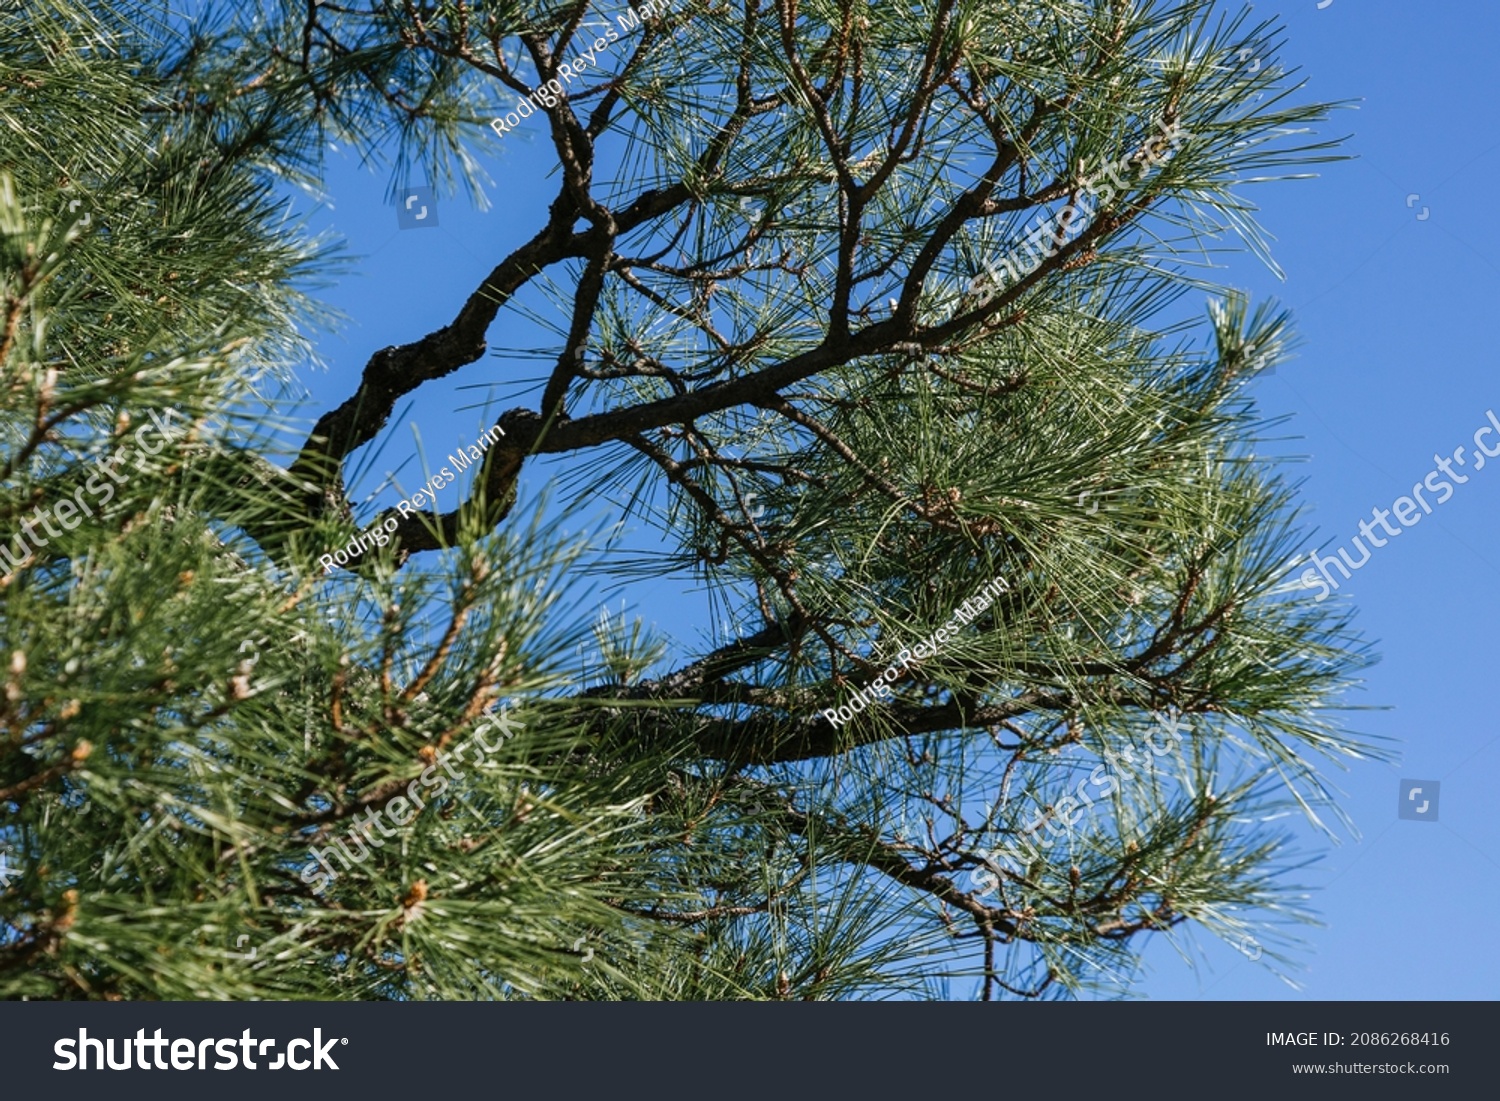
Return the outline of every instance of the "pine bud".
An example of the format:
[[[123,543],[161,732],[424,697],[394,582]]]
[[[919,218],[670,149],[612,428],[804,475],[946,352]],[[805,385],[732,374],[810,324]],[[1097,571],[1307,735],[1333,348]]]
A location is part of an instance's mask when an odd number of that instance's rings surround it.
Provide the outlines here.
[[[62,913],[54,921],[53,927],[56,933],[65,933],[71,928],[76,920],[79,896],[78,890],[71,888],[63,892],[62,898],[64,904]]]

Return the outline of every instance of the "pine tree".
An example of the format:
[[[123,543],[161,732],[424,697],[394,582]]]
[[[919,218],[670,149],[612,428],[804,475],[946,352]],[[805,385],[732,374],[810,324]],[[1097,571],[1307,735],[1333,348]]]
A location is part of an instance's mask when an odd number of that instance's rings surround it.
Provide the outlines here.
[[[1286,837],[1262,824],[1283,804],[1337,816],[1320,763],[1375,752],[1340,720],[1340,695],[1369,658],[1344,612],[1299,590],[1294,493],[1254,452],[1262,425],[1243,383],[1286,359],[1290,320],[1193,270],[1228,235],[1270,262],[1244,188],[1334,156],[1309,130],[1330,108],[1299,101],[1270,25],[1222,15],[1210,0],[938,0],[898,12],[860,0],[595,6],[566,2],[231,5],[195,21],[164,20],[135,5],[43,0],[0,14],[0,534],[0,677],[0,994],[32,998],[804,998],[1068,996],[1088,986],[1124,990],[1151,935],[1255,937],[1285,963],[1286,922],[1303,917]],[[558,195],[531,239],[476,278],[446,326],[379,352],[288,456],[292,371],[317,356],[317,282],[338,275],[339,253],[281,217],[286,185],[316,186],[327,141],[345,141],[483,194],[475,157],[529,127],[561,163]],[[487,341],[547,296],[563,304],[545,382],[502,416],[454,511],[356,516],[351,479],[403,397],[458,371],[483,379]],[[584,585],[668,572],[705,594],[701,645],[588,607]],[[654,556],[563,532],[570,510],[599,499],[665,543]],[[331,575],[318,556],[377,526],[389,539]],[[546,494],[520,489],[543,455],[568,464]],[[1213,299],[1204,321],[1176,307],[1200,290]]]

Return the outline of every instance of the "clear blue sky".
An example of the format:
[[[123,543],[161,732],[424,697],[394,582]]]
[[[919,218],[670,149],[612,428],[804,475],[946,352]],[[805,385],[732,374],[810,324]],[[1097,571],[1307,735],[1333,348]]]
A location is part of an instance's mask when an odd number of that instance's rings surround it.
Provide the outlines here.
[[[1500,225],[1483,216],[1500,172],[1500,83],[1493,58],[1500,39],[1500,6],[1476,0],[1416,5],[1390,0],[1285,0],[1255,7],[1255,17],[1279,16],[1290,32],[1282,62],[1303,69],[1310,99],[1360,99],[1358,109],[1339,112],[1326,132],[1353,135],[1346,151],[1359,159],[1323,168],[1320,179],[1252,188],[1287,281],[1280,282],[1248,255],[1232,258],[1222,280],[1292,308],[1303,344],[1295,361],[1253,385],[1265,414],[1290,414],[1283,445],[1316,531],[1309,544],[1347,545],[1375,506],[1388,508],[1459,444],[1468,447],[1490,408],[1500,415],[1500,358],[1488,336],[1500,281]],[[1299,875],[1326,927],[1306,929],[1299,993],[1228,947],[1196,937],[1191,969],[1166,941],[1152,946],[1136,995],[1157,998],[1482,999],[1500,996],[1500,827],[1495,790],[1500,780],[1500,725],[1493,700],[1500,652],[1500,460],[1495,460],[1422,521],[1383,548],[1342,588],[1382,658],[1351,703],[1381,708],[1357,716],[1358,729],[1399,741],[1400,765],[1360,764],[1331,777],[1361,833],[1336,845],[1304,829],[1304,852],[1320,858]],[[426,333],[446,322],[494,263],[537,228],[556,186],[555,157],[537,134],[517,131],[485,163],[496,183],[491,211],[480,214],[460,195],[441,198],[436,229],[398,231],[384,171],[362,168],[352,149],[329,154],[330,203],[312,222],[341,234],[362,258],[351,275],[321,296],[352,318],[342,335],[320,341],[330,372],[304,372],[315,416],[346,397],[370,352]],[[419,426],[429,459],[470,441],[518,396],[513,389],[474,389],[533,377],[538,363],[494,355],[423,391],[403,418],[394,419],[367,490],[413,450],[411,424]],[[675,582],[631,585],[631,611],[688,641],[704,630],[701,600]],[[1400,779],[1441,780],[1440,819],[1433,824],[1396,819]],[[491,346],[525,347],[548,338],[510,322],[491,331]],[[534,492],[557,467],[528,466],[525,485]],[[414,461],[399,476],[408,492],[422,483]],[[444,509],[456,505],[460,486],[439,493]],[[606,513],[578,517],[582,529]]]

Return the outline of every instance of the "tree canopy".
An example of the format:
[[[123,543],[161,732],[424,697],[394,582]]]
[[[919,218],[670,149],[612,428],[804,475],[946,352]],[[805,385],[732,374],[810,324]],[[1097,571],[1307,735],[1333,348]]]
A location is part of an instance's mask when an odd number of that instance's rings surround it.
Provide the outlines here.
[[[1265,964],[1292,962],[1286,923],[1307,916],[1279,813],[1338,814],[1318,768],[1378,750],[1346,728],[1340,699],[1369,658],[1339,602],[1311,602],[1297,583],[1295,490],[1254,450],[1266,426],[1243,384],[1284,360],[1294,340],[1287,315],[1214,280],[1213,256],[1230,248],[1270,258],[1246,190],[1335,157],[1270,25],[1208,0],[922,0],[899,10],[858,0],[725,0],[210,5],[188,20],[136,3],[33,0],[0,14],[0,533],[22,533],[0,553],[0,843],[13,874],[0,887],[0,994],[34,998],[682,998],[1065,997],[1091,986],[1125,992],[1148,938],[1201,933],[1265,946]],[[518,128],[556,151],[557,193],[522,245],[487,262],[441,327],[334,369],[349,396],[299,435],[286,384],[319,355],[319,285],[348,271],[338,248],[286,220],[287,189],[316,187],[333,139],[483,197]],[[450,510],[361,510],[350,481],[407,396],[458,372],[482,380],[508,324],[542,316],[554,336],[528,401],[502,411]],[[704,593],[704,645],[588,607],[579,584],[667,574]],[[660,551],[565,532],[567,516],[600,500]],[[319,557],[375,530],[384,535],[335,572]],[[563,471],[537,493],[521,482],[548,455]]]

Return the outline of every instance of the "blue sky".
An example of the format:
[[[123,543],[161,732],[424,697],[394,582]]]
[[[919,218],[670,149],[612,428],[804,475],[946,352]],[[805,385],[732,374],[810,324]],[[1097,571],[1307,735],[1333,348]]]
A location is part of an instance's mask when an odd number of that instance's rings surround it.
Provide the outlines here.
[[[1281,282],[1249,255],[1228,258],[1220,280],[1290,307],[1303,343],[1294,361],[1253,384],[1265,415],[1290,414],[1271,452],[1287,456],[1315,531],[1308,545],[1347,546],[1376,506],[1387,508],[1479,428],[1500,404],[1490,304],[1500,287],[1500,227],[1477,215],[1500,168],[1500,81],[1493,63],[1500,8],[1474,0],[1414,6],[1393,0],[1289,0],[1253,10],[1258,19],[1277,15],[1289,31],[1282,61],[1303,69],[1309,99],[1359,99],[1356,109],[1338,112],[1325,133],[1352,135],[1346,150],[1358,159],[1322,168],[1318,179],[1251,188],[1287,280]],[[1500,573],[1500,464],[1497,460],[1374,556],[1341,590],[1382,659],[1348,703],[1373,708],[1355,716],[1358,730],[1395,739],[1404,759],[1397,765],[1362,763],[1329,775],[1360,832],[1333,845],[1312,830],[1298,829],[1311,864],[1298,875],[1326,926],[1304,930],[1298,991],[1226,946],[1195,937],[1188,967],[1173,946],[1160,940],[1149,949],[1136,996],[1195,999],[1490,999],[1500,994],[1500,949],[1491,935],[1500,907],[1500,827],[1492,786],[1500,779],[1500,726],[1492,703]],[[352,318],[343,333],[319,341],[329,372],[304,371],[312,417],[347,397],[369,353],[442,326],[495,261],[533,232],[556,185],[554,155],[535,131],[510,133],[485,164],[494,179],[491,210],[481,214],[462,195],[440,197],[437,228],[399,231],[385,171],[361,166],[354,150],[331,151],[327,184],[331,205],[314,213],[313,224],[335,230],[361,258],[350,275],[320,296]],[[421,394],[384,435],[388,445],[360,490],[374,490],[385,471],[413,453],[413,423],[430,460],[470,441],[518,398],[513,385],[542,369],[536,362],[492,354]],[[680,582],[632,583],[631,611],[689,641],[707,626]],[[1438,822],[1399,821],[1398,794],[1402,778],[1442,782]],[[509,320],[491,331],[491,349],[548,339]],[[541,463],[527,468],[526,485],[535,491],[557,467]],[[422,482],[414,461],[398,477],[408,493]],[[577,519],[580,530],[610,514],[602,507]],[[440,493],[442,508],[454,507],[459,488]]]

